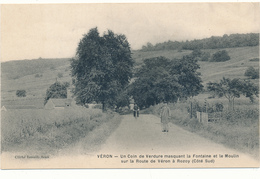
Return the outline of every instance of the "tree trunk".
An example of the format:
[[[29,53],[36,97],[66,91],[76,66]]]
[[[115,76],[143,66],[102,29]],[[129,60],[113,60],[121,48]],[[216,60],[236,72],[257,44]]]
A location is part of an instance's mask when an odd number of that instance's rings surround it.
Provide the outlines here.
[[[234,98],[232,99],[227,99],[229,100],[228,109],[230,110],[234,110]]]
[[[193,109],[191,108],[193,108],[192,103],[192,102],[191,100],[190,107],[190,118],[192,118]]]
[[[232,108],[234,111],[234,97],[232,100]]]
[[[105,112],[105,102],[102,102],[102,112]]]

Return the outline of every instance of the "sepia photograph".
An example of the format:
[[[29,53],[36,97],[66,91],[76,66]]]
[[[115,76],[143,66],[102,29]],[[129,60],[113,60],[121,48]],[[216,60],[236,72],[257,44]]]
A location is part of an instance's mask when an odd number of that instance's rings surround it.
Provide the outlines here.
[[[98,169],[193,168],[260,168],[259,143],[259,54],[260,2],[226,3],[187,3],[104,3],[36,4],[1,4],[1,121],[1,169]]]

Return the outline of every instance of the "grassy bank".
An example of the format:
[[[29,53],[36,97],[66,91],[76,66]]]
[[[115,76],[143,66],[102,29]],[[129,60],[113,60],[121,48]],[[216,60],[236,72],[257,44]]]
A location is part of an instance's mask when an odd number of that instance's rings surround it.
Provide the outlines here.
[[[228,147],[247,153],[256,158],[259,158],[259,109],[257,105],[249,105],[245,106],[243,105],[239,106],[239,104],[234,111],[229,111],[224,109],[222,113],[222,117],[218,121],[205,124],[198,122],[198,119],[194,118],[190,119],[188,111],[190,103],[186,102],[182,102],[184,103],[169,104],[170,109],[172,114],[171,118],[171,122],[183,128],[192,132],[200,135],[211,140],[224,145]],[[161,105],[157,105],[149,108],[142,112],[147,113],[152,113],[159,116],[160,110]]]
[[[17,152],[37,152],[41,154],[54,154],[63,149],[77,142],[81,139],[89,135],[90,132],[105,123],[118,123],[118,120],[114,121],[115,113],[102,113],[102,111],[98,109],[74,108],[69,108],[64,110],[50,110],[34,109],[14,110],[10,110],[2,113],[1,125],[2,129],[2,151]],[[113,129],[111,127],[107,130]]]

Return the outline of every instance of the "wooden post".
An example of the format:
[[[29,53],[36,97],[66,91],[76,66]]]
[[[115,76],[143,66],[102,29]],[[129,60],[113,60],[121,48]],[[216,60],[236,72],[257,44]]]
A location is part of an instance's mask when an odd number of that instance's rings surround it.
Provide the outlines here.
[[[190,108],[190,118],[192,118],[192,113],[193,111],[192,107],[192,103],[191,101]]]
[[[207,99],[205,97],[204,101],[205,113],[207,113]]]

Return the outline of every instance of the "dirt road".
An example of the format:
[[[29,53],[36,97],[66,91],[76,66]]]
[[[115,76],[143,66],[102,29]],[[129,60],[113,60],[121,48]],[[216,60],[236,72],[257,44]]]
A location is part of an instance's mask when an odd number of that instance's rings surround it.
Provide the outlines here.
[[[213,142],[181,128],[173,124],[170,124],[169,132],[165,133],[161,131],[160,119],[153,115],[141,115],[138,119],[134,119],[131,115],[125,115],[120,125],[115,132],[111,135],[98,153],[101,154],[112,154],[115,156],[126,155],[126,159],[131,159],[131,156],[137,155],[138,158],[141,154],[157,155],[164,154],[173,155],[185,155],[185,160],[187,160],[187,154],[191,156],[191,160],[194,159],[202,160],[208,159],[199,157],[198,155],[211,155],[210,159],[214,159],[215,163],[194,163],[194,165],[184,165],[187,166],[197,166],[214,167],[227,166],[232,167],[245,166],[249,167],[252,166],[259,165],[259,162],[242,153],[228,148],[222,145]],[[217,155],[217,158],[213,158],[213,155]],[[184,162],[179,164],[183,166]],[[219,157],[223,154],[223,158]],[[167,167],[168,165],[163,165]]]
[[[106,141],[96,141],[100,144],[93,147],[87,140],[105,129],[106,126],[100,126],[93,134],[89,135],[70,148],[65,150],[62,155],[56,156],[52,156],[48,159],[36,160],[31,160],[14,159],[14,154],[2,155],[2,159],[9,157],[9,163],[3,168],[9,168],[9,166],[20,168],[106,168],[191,168],[196,168],[201,167],[205,168],[218,167],[259,167],[259,162],[243,153],[230,149],[222,145],[213,142],[181,128],[173,124],[170,124],[169,132],[165,133],[161,132],[160,119],[153,115],[142,115],[137,119],[133,118],[132,115],[124,115],[120,124],[116,130],[108,137]],[[95,150],[86,150],[90,148]]]

